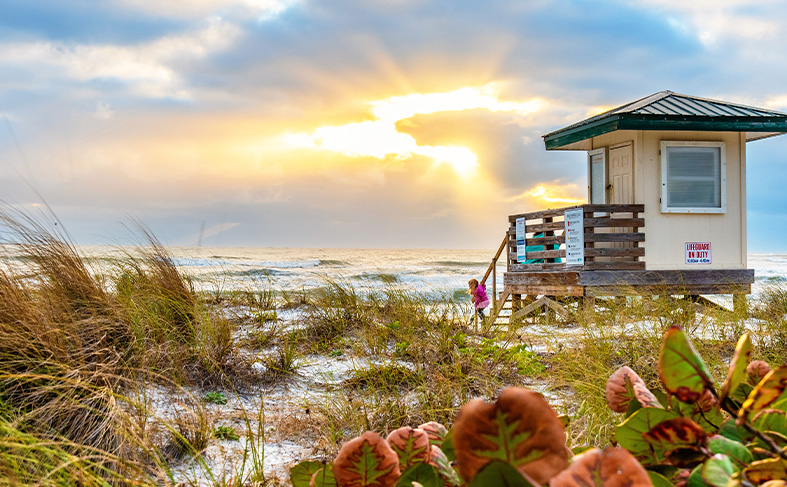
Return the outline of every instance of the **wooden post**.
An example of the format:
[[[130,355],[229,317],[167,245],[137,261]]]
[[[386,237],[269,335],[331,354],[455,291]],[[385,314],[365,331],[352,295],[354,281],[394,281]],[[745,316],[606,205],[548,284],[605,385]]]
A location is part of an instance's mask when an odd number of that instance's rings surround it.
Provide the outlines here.
[[[511,314],[512,318],[522,307],[522,295],[520,294],[512,294],[512,303],[511,307],[512,309]],[[515,323],[509,323],[512,325]]]
[[[492,285],[492,302],[493,306],[492,307],[493,310],[497,308],[497,302],[496,279],[496,265],[497,259],[493,260],[492,277],[493,280]]]
[[[747,310],[747,304],[746,295],[741,293],[733,294],[733,310],[735,314],[741,316],[745,318],[748,317]]]

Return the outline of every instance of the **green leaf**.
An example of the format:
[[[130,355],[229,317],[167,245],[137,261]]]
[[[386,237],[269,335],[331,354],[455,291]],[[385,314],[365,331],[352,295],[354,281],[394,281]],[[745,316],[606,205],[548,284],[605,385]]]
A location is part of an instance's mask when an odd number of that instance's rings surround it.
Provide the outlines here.
[[[724,420],[724,416],[718,407],[714,407],[707,411],[703,412],[700,402],[689,404],[682,401],[675,400],[673,403],[673,409],[677,411],[680,415],[690,418],[698,424],[707,432],[711,434],[717,432]]]
[[[337,487],[337,483],[334,475],[332,465],[328,464],[323,468],[317,471],[312,477],[314,480],[315,487]]]
[[[694,403],[701,397],[705,390],[713,388],[713,382],[709,371],[699,355],[681,328],[676,325],[669,329],[664,338],[659,361],[659,372],[661,380],[666,390],[682,401],[689,403]]]
[[[670,465],[656,465],[648,467],[648,471],[653,471],[667,478],[671,478],[677,474],[680,469],[677,467]]]
[[[309,487],[309,483],[314,473],[315,473],[324,467],[324,463],[313,461],[304,461],[290,468],[290,477],[293,487]]]
[[[673,487],[673,484],[664,476],[656,472],[648,470],[647,473],[654,487]]]
[[[517,469],[502,461],[494,460],[481,469],[467,486],[470,487],[538,487],[526,479]]]
[[[724,436],[725,438],[745,444],[752,436],[743,428],[735,424],[735,418],[726,418],[722,423],[717,434]]]
[[[449,461],[455,461],[455,453],[453,441],[453,429],[450,429],[446,435],[440,448],[443,452]]]
[[[766,409],[757,414],[752,421],[752,426],[757,430],[765,433],[778,443],[781,437],[787,436],[787,415],[784,411],[773,409]],[[760,438],[755,438],[758,445],[766,449],[770,448]]]
[[[750,358],[752,347],[751,341],[748,332],[743,334],[737,342],[735,351],[731,360],[727,376],[722,386],[719,398],[720,403],[731,394],[735,392],[746,376],[746,371]]]
[[[442,487],[442,482],[435,466],[423,463],[419,463],[410,467],[403,472],[396,485],[398,487],[411,487],[413,482],[417,482],[424,487]]]
[[[729,397],[731,399],[736,403],[738,407],[746,400],[753,389],[753,386],[746,382],[742,382],[739,386]]]
[[[752,391],[740,409],[738,417],[738,423],[741,424],[746,421],[751,414],[755,414],[778,400],[787,388],[787,365],[784,365],[770,371]]]
[[[776,409],[784,411],[787,411],[787,391],[785,391],[777,400],[774,404],[770,405],[772,409]]]
[[[703,478],[702,473],[703,463],[694,468],[688,478],[686,483],[686,487],[711,487]]]
[[[736,470],[739,470],[755,460],[753,456],[743,443],[726,438],[720,435],[716,435],[708,438],[708,449],[715,454],[723,454],[728,456],[732,460]]]
[[[657,408],[642,408],[636,412],[622,423],[616,427],[615,432],[616,439],[620,445],[625,448],[633,455],[645,465],[651,465],[660,463],[663,459],[664,450],[653,451],[648,442],[643,439],[643,435],[649,431],[658,424],[662,422],[680,417],[676,412]]]
[[[702,478],[710,485],[714,487],[726,487],[732,476],[736,471],[732,464],[730,458],[722,454],[716,454],[705,462],[702,468]]]
[[[643,407],[641,403],[635,397],[630,400],[629,405],[625,414],[626,417],[629,417],[637,411]]]

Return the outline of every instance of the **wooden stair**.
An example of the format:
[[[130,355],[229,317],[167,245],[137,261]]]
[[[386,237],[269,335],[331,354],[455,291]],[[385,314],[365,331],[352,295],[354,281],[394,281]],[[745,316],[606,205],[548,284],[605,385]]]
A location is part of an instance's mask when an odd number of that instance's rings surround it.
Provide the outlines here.
[[[509,326],[515,321],[520,321],[532,313],[537,312],[547,313],[552,312],[560,318],[567,321],[571,319],[571,313],[559,302],[547,296],[529,296],[513,295],[508,288],[497,294],[496,270],[497,262],[504,250],[509,246],[510,232],[507,232],[480,283],[484,285],[489,277],[492,276],[492,304],[491,313],[487,318],[484,328],[495,326]]]

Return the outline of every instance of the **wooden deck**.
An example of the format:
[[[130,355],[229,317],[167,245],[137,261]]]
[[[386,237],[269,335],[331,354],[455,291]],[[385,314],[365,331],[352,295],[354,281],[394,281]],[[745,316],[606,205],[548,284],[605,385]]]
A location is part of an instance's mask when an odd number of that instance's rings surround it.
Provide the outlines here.
[[[645,235],[641,230],[645,226],[644,205],[592,205],[588,204],[509,216],[509,229],[483,281],[493,272],[494,316],[498,315],[506,300],[513,299],[515,309],[527,302],[530,309],[535,301],[552,307],[551,297],[581,297],[592,303],[595,298],[637,295],[683,296],[696,302],[702,294],[732,294],[737,308],[742,302],[741,297],[751,292],[751,285],[754,281],[754,271],[749,269],[715,269],[646,270]],[[565,210],[582,209],[584,233],[584,258],[581,264],[566,262]],[[507,258],[506,272],[503,279],[504,291],[498,295],[494,278],[495,263],[504,251]],[[517,241],[516,221],[520,219],[520,240]],[[524,220],[524,239],[522,239],[521,225]],[[524,244],[526,252],[516,252]]]

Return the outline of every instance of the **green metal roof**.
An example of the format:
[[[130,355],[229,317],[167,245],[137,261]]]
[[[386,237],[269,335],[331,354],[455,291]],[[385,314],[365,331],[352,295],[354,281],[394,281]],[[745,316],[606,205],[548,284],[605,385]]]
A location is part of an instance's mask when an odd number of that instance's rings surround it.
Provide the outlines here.
[[[552,132],[543,136],[547,150],[571,149],[578,150],[587,150],[590,146],[581,142],[597,136],[618,130],[698,131],[746,132],[746,141],[756,140],[780,134],[787,133],[787,114],[765,109],[679,94],[669,91],[662,91]]]

